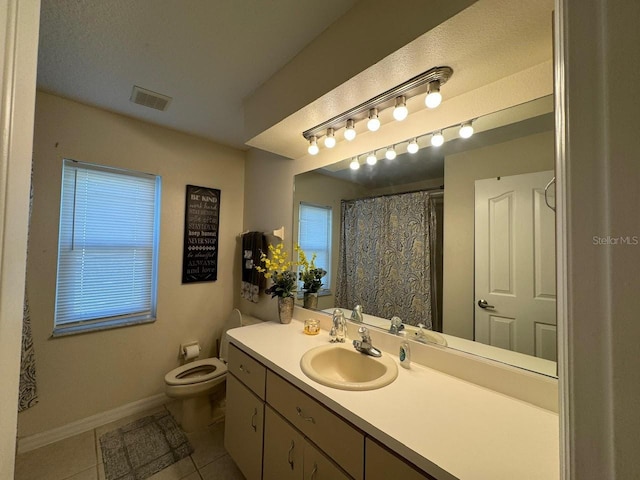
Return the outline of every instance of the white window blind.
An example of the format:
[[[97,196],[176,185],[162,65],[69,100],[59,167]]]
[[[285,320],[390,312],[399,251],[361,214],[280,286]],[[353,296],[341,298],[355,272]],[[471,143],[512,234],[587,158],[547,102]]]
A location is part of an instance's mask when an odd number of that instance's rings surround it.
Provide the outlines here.
[[[318,268],[322,268],[327,271],[327,275],[322,279],[322,290],[326,290],[330,289],[331,268],[331,235],[332,211],[331,207],[318,206],[309,204],[301,203],[299,210],[299,222],[298,243],[310,260],[313,253],[317,255],[315,263]],[[302,282],[299,282],[299,289],[301,288]]]
[[[141,173],[64,160],[60,218],[55,319],[54,335],[119,326],[154,320],[156,307],[156,288],[160,198],[160,177]]]

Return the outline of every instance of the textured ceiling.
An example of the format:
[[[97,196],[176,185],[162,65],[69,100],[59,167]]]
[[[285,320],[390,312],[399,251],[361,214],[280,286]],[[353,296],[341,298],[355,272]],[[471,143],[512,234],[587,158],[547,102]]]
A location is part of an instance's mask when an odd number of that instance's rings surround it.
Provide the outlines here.
[[[85,103],[214,140],[220,143],[245,149],[242,101],[354,4],[356,0],[323,0],[321,7],[315,1],[307,0],[46,0],[42,2],[38,64],[38,88]],[[129,102],[134,84],[174,98],[167,112],[156,111]]]
[[[37,87],[48,92],[243,149],[249,145],[295,159],[305,158],[306,148],[301,132],[435,65],[451,65],[456,73],[445,87],[443,106],[428,116],[418,111],[402,124],[404,129],[417,124],[431,130],[444,114],[472,117],[491,110],[491,105],[480,108],[479,102],[463,95],[551,60],[551,12],[554,0],[481,0],[311,103],[297,106],[294,113],[246,142],[243,103],[260,86],[268,84],[297,55],[311,55],[313,48],[306,48],[314,39],[322,41],[327,35],[327,28],[339,19],[357,3],[360,8],[368,8],[370,4],[351,0],[324,0],[321,5],[310,0],[46,0],[42,2]],[[129,102],[133,84],[174,98],[166,112],[161,112]],[[339,145],[331,155],[344,158],[379,146],[383,141],[364,132],[348,148]],[[483,103],[509,103],[508,92],[493,90]],[[530,76],[530,84],[517,89],[550,89],[551,75],[540,88],[538,76]],[[285,100],[281,95],[272,95],[265,109]],[[366,32],[354,31],[353,35],[376,34],[369,25]],[[319,162],[330,163],[327,153],[321,151]],[[411,111],[419,102],[417,98],[408,100]],[[388,124],[390,114],[383,112],[381,119]],[[295,68],[286,69],[297,80]],[[386,128],[393,136],[393,125]]]

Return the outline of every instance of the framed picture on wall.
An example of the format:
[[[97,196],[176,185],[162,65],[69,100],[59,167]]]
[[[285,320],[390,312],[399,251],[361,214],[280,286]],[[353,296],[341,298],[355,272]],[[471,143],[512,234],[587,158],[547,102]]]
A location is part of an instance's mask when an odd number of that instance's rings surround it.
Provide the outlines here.
[[[218,241],[220,205],[220,190],[216,189],[191,185],[186,185],[186,191],[184,237],[183,256],[182,283],[217,281]]]

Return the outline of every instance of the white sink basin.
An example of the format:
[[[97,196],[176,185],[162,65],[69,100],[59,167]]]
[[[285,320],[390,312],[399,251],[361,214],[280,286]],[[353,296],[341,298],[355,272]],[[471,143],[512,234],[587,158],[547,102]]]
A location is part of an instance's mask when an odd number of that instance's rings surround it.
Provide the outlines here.
[[[363,354],[355,350],[351,344],[328,344],[311,349],[302,356],[300,364],[302,370],[309,378],[323,385],[342,390],[371,390],[383,387],[394,381],[398,373],[397,365],[390,355],[383,353],[381,357],[377,358]]]

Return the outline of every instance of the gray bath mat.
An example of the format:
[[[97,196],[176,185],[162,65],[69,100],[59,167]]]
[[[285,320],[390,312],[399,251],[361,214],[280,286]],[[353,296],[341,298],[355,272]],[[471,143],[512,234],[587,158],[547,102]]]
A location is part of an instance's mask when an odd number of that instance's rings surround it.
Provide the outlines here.
[[[193,449],[185,435],[173,418],[168,412],[162,412],[142,418],[99,437],[103,458],[106,480],[143,480],[192,453]]]

